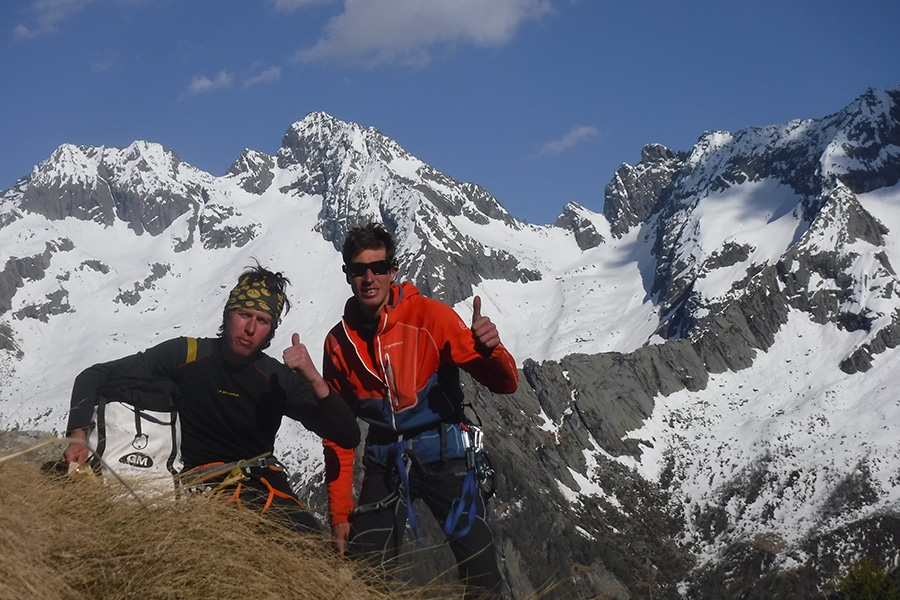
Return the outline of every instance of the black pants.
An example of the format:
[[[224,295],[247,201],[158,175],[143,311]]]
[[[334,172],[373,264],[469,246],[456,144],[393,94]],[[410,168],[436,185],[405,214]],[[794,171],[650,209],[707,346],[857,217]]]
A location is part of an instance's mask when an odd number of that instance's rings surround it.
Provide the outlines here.
[[[251,467],[244,470],[245,478],[238,483],[229,484],[222,492],[225,497],[229,497],[240,506],[254,511],[263,515],[294,531],[322,533],[323,528],[311,513],[296,498],[285,472],[280,466]],[[206,481],[206,487],[213,489],[228,477],[227,473]]]
[[[254,476],[244,481],[247,490],[241,493],[241,501],[245,502],[244,497],[267,517],[275,519],[293,531],[314,532],[320,532],[324,530],[315,518],[299,501],[296,497],[284,472],[274,472],[270,470],[261,475],[259,479]]]
[[[376,566],[391,570],[398,556],[408,515],[405,494],[401,493],[398,501],[388,501],[398,490],[398,477],[396,467],[368,464],[358,504],[360,508],[351,518],[349,552],[364,557]],[[466,598],[488,598],[499,597],[502,589],[502,579],[497,565],[492,532],[485,520],[485,505],[481,494],[477,492],[475,503],[476,517],[466,535],[450,540],[449,544],[456,560],[460,581],[466,585]],[[459,498],[466,475],[465,459],[453,459],[423,465],[415,462],[408,472],[410,500],[421,499],[443,527],[453,501]],[[469,522],[468,505],[459,520],[460,528]],[[416,520],[421,520],[417,511]]]

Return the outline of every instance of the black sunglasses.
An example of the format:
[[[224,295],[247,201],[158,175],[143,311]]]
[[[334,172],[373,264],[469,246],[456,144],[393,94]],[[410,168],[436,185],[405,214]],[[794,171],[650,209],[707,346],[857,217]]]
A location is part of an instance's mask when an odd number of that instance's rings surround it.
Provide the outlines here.
[[[374,275],[386,275],[394,266],[389,260],[380,260],[368,263],[363,263],[355,262],[343,265],[343,272],[353,277],[359,277],[364,276],[367,270],[371,270]]]

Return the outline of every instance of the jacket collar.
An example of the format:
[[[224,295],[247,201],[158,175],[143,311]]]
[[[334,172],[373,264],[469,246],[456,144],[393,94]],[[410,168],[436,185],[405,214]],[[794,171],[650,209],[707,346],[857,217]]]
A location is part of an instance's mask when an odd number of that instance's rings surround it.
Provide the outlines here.
[[[377,333],[383,333],[391,329],[398,320],[402,312],[399,307],[404,300],[420,294],[414,283],[406,282],[398,284],[392,284],[390,297],[383,309],[377,329]],[[345,305],[343,320],[350,329],[359,332],[366,327],[363,315],[355,298],[351,297],[347,301]]]

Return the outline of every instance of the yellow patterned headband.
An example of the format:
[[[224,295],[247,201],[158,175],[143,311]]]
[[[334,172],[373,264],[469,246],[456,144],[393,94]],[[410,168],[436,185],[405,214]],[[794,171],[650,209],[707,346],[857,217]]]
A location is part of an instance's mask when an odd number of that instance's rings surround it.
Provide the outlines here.
[[[273,319],[273,325],[278,325],[285,300],[285,295],[277,291],[273,293],[267,286],[264,279],[254,279],[249,276],[243,276],[232,290],[226,304],[226,310],[234,310],[240,308],[256,309],[268,313]]]

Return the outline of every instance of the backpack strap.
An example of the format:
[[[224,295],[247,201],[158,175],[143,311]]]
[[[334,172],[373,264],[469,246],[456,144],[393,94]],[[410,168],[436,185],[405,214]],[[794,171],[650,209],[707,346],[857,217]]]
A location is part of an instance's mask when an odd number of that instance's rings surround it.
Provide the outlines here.
[[[193,362],[197,359],[198,347],[198,343],[197,338],[191,337],[186,338],[187,343],[186,360],[185,364]]]

